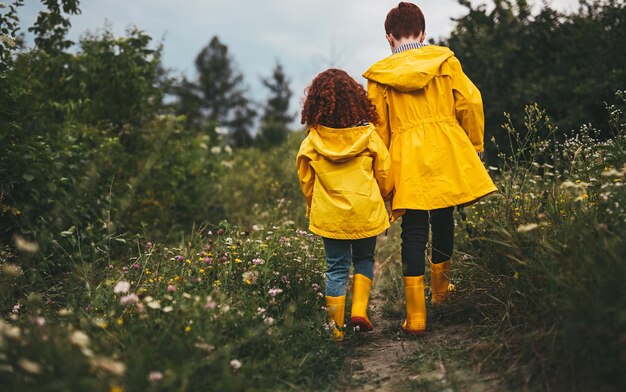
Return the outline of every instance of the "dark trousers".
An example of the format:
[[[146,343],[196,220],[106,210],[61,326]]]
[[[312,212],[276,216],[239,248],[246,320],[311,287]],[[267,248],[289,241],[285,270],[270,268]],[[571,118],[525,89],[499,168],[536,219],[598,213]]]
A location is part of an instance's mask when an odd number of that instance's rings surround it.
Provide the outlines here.
[[[429,234],[429,228],[432,233],[431,243],[432,247],[432,263],[437,264],[448,260],[452,257],[454,238],[454,222],[453,213],[454,207],[447,207],[447,208],[431,210],[406,210],[406,212],[402,217],[402,231],[401,236],[402,240],[401,253],[404,276],[419,276],[424,275],[425,269],[425,252]]]

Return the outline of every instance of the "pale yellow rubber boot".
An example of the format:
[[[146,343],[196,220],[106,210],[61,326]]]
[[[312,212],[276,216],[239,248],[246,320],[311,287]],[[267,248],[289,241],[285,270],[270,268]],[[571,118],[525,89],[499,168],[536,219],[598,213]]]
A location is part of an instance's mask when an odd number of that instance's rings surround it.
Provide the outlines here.
[[[333,297],[331,296],[326,296],[326,303],[328,314],[328,320],[333,324],[333,338],[338,341],[343,340],[344,333],[343,329],[345,320],[345,301],[346,297],[344,296]]]
[[[405,320],[402,325],[403,330],[410,334],[417,336],[421,336],[425,335],[426,329],[426,311],[423,275],[421,276],[407,276],[403,278],[404,282],[404,290],[405,294],[407,315]]]
[[[361,274],[354,274],[353,281],[353,292],[351,312],[351,323],[354,329],[359,332],[365,332],[373,330],[373,327],[367,315],[367,309],[372,281],[372,280],[366,276]]]
[[[432,298],[431,302],[434,307],[440,305],[446,301],[449,292],[454,290],[454,285],[449,282],[451,267],[451,261],[449,260],[444,262],[435,264],[430,261],[431,284],[432,290]]]

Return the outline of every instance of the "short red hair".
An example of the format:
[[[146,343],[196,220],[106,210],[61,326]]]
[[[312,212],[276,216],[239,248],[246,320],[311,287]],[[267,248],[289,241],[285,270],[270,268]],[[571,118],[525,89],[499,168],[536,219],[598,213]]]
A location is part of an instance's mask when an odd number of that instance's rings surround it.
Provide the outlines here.
[[[365,122],[373,124],[378,123],[379,117],[375,107],[369,99],[363,87],[344,71],[332,68],[318,74],[313,80],[305,92],[306,96],[301,115],[301,123],[306,124],[310,127],[321,125],[333,128],[346,128],[353,127]]]
[[[384,26],[385,28],[386,34],[391,34],[394,38],[398,40],[402,38],[417,37],[425,31],[425,19],[421,10],[417,5],[407,2],[400,2],[397,7],[391,9],[387,15]]]

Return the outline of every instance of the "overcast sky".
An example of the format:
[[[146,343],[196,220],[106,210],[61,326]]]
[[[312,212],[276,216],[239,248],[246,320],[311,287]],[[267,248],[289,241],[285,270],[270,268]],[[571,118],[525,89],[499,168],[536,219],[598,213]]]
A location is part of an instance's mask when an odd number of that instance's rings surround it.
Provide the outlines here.
[[[181,0],[80,0],[81,14],[71,18],[72,27],[69,38],[75,41],[86,31],[95,31],[108,21],[117,35],[122,35],[128,26],[134,25],[148,33],[156,41],[164,40],[163,64],[176,75],[183,73],[192,78],[195,74],[193,62],[199,51],[216,35],[228,46],[236,66],[243,74],[253,100],[262,101],[266,95],[259,78],[269,76],[277,61],[281,63],[290,79],[294,94],[291,109],[297,111],[305,87],[316,74],[331,66],[344,69],[364,85],[361,74],[374,62],[390,54],[384,35],[384,18],[389,10],[398,4],[398,0]],[[425,13],[427,38],[447,37],[453,26],[452,18],[463,16],[465,9],[454,0],[415,1]],[[42,7],[38,0],[28,0],[20,13],[23,26],[31,26]],[[578,0],[551,0],[551,4],[559,9],[572,11],[577,8]],[[7,3],[11,0],[0,0]]]

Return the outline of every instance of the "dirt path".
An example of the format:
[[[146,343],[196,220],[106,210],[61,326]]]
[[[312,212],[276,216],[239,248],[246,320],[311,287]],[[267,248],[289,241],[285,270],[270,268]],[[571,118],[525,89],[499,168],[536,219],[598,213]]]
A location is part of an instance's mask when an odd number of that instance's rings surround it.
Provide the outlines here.
[[[372,297],[369,309],[369,316],[375,328],[373,332],[348,334],[345,343],[345,349],[349,350],[347,368],[349,372],[340,390],[361,391],[487,391],[497,391],[506,389],[500,376],[480,373],[480,364],[471,360],[472,352],[480,345],[467,326],[444,325],[436,321],[437,315],[431,317],[433,312],[429,308],[429,317],[436,319],[429,322],[427,337],[415,338],[407,335],[400,330],[401,316],[389,316],[389,309],[384,309],[385,301],[380,294],[375,292]]]

